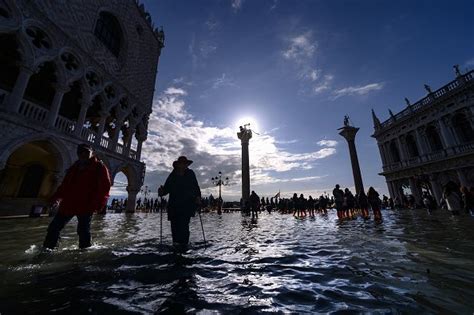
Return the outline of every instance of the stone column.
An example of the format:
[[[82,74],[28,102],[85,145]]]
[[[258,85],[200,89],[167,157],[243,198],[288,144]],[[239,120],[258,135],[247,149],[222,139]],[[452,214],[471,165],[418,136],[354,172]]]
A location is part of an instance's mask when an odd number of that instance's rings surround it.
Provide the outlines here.
[[[406,151],[405,153],[404,147],[400,138],[401,137],[397,137],[396,140],[397,145],[400,158],[400,162],[402,162],[406,160],[407,158]]]
[[[127,156],[125,157],[130,157],[131,144],[132,142],[135,131],[135,129],[131,129],[131,127],[129,130],[130,134],[128,139],[127,140],[125,144],[124,142],[124,150],[123,155]]]
[[[236,134],[241,141],[242,151],[242,198],[244,202],[248,200],[250,195],[250,184],[249,161],[249,141],[252,137],[252,130],[241,127],[239,132]]]
[[[394,199],[395,199],[395,193],[393,187],[393,185],[391,181],[387,181],[387,183],[386,181],[389,192],[391,198]]]
[[[392,164],[394,160],[392,156],[392,152],[390,152],[390,145],[387,141],[384,145],[384,147],[385,153],[387,157],[387,161],[388,163],[386,164]]]
[[[409,180],[410,189],[412,193],[413,197],[414,195],[416,205],[422,205],[422,199],[420,190],[418,186],[414,177],[410,177]]]
[[[14,87],[8,98],[8,102],[6,102],[10,107],[12,111],[17,113],[19,110],[24,97],[25,92],[29,81],[34,72],[33,70],[27,67],[22,66],[19,73]]]
[[[382,161],[383,166],[387,165],[388,164],[387,161],[386,155],[384,151],[383,144],[378,144],[378,146],[380,154]]]
[[[142,148],[143,142],[146,141],[147,138],[145,137],[139,137],[141,138],[137,139],[137,145],[136,156],[136,160],[140,161]]]
[[[89,107],[89,103],[88,105],[85,101],[83,101],[79,114],[76,125],[76,128],[74,133],[77,137],[81,137],[81,133],[86,119],[87,111]]]
[[[128,194],[127,201],[126,213],[133,213],[135,212],[136,204],[136,199],[138,192],[139,194],[140,189],[135,187],[127,186],[127,190]]]
[[[435,200],[437,205],[439,205],[440,200],[442,196],[442,190],[437,180],[437,176],[433,175],[430,175],[429,177],[430,185],[432,189],[433,196]]]
[[[342,130],[338,133],[346,139],[348,143],[351,162],[356,192],[357,195],[364,190],[361,173],[355,144],[355,138],[357,131],[358,133],[359,128],[355,128],[355,127],[347,125],[337,130]]]
[[[444,121],[445,121],[446,118],[441,118],[439,121],[439,128],[442,140],[443,140],[445,146],[445,150],[446,149],[456,145],[453,138]]]
[[[101,117],[100,117],[98,129],[97,133],[97,137],[95,140],[95,144],[99,146],[104,132],[106,120],[107,118],[108,112],[107,112],[104,111],[99,113]]]
[[[464,173],[463,169],[458,169],[456,170],[461,186],[469,187],[470,186],[467,178]]]
[[[51,127],[55,127],[55,123],[58,116],[62,101],[64,94],[68,91],[69,87],[67,86],[58,85],[56,88],[55,94],[51,105],[48,117],[48,126]]]
[[[115,124],[115,132],[113,137],[109,143],[109,149],[115,152],[116,148],[119,138],[121,129],[123,125],[123,120],[120,120],[118,118]]]
[[[424,143],[420,133],[418,129],[415,129],[415,135],[420,156],[427,154],[428,150],[426,150],[425,143]]]

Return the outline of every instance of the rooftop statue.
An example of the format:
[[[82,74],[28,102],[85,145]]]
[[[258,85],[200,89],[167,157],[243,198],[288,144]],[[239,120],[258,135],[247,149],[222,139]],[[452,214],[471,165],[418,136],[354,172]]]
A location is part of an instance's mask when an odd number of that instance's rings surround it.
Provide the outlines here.
[[[346,127],[350,126],[349,117],[350,116],[346,115],[344,117],[344,127]]]

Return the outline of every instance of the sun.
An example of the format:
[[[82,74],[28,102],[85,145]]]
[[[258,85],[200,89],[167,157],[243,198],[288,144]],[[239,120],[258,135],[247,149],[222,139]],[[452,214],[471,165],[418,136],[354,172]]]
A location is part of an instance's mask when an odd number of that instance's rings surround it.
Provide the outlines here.
[[[258,131],[259,126],[257,120],[254,118],[250,116],[246,116],[240,118],[236,121],[235,126],[236,129],[247,124],[249,124],[250,125],[246,127],[249,128],[255,131]]]

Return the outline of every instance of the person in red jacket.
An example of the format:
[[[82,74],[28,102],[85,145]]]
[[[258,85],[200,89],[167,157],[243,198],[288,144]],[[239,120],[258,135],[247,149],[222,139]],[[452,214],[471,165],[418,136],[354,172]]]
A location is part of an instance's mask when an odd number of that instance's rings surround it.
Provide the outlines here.
[[[111,185],[111,181],[108,169],[103,163],[94,156],[92,147],[86,144],[80,144],[77,149],[78,160],[69,168],[63,181],[51,199],[51,202],[55,205],[59,205],[58,211],[48,227],[47,234],[43,246],[46,248],[52,249],[56,247],[60,236],[60,232],[71,219],[76,215],[78,222],[77,231],[79,238],[79,248],[86,248],[91,246],[90,224],[93,213],[100,210],[106,205]]]

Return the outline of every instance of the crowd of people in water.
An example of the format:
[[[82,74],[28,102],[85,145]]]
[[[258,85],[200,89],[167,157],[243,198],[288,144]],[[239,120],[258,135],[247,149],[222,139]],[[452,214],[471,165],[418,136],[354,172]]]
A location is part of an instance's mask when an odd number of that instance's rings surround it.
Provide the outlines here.
[[[439,208],[448,210],[454,215],[458,215],[462,210],[474,216],[474,187],[469,188],[465,187],[459,188],[455,185],[449,183],[444,187],[442,199],[438,201],[427,191],[422,192],[421,201],[417,203],[414,196],[410,194],[403,194],[401,199],[397,197],[393,199],[385,195],[380,196],[378,192],[371,186],[367,193],[353,194],[347,187],[343,190],[337,184],[330,195],[325,193],[315,197],[294,193],[291,198],[280,198],[279,194],[273,197],[259,197],[253,190],[248,201],[239,203],[225,202],[220,198],[215,198],[212,194],[208,197],[202,198],[201,206],[202,212],[223,212],[240,211],[244,214],[256,216],[262,211],[286,214],[290,213],[296,216],[313,216],[317,214],[327,214],[329,209],[335,209],[339,219],[348,219],[358,217],[369,218],[372,213],[375,220],[382,220],[381,209],[425,209],[430,213]],[[160,198],[138,198],[136,202],[136,211],[148,213],[166,211],[167,200]],[[118,213],[125,211],[127,204],[127,199],[112,198],[108,209]]]

